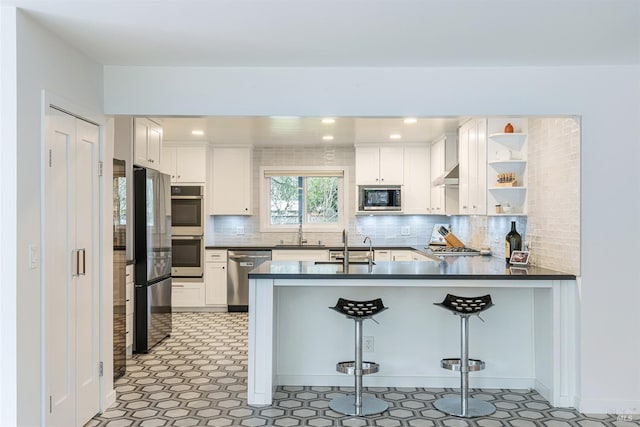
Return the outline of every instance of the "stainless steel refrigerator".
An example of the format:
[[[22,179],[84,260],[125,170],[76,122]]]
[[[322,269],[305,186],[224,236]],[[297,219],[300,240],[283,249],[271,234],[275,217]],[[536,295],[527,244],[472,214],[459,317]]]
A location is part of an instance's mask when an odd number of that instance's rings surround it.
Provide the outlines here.
[[[135,269],[135,296],[134,349],[135,353],[146,353],[160,341],[172,333],[171,286],[171,217],[170,176],[157,171],[139,167],[134,167],[134,247]]]

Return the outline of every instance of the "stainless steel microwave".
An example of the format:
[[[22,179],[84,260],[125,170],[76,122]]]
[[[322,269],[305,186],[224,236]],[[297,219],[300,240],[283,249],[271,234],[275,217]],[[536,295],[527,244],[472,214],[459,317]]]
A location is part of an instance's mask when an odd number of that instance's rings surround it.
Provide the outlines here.
[[[402,205],[401,186],[373,187],[361,186],[359,189],[359,211],[402,211]]]

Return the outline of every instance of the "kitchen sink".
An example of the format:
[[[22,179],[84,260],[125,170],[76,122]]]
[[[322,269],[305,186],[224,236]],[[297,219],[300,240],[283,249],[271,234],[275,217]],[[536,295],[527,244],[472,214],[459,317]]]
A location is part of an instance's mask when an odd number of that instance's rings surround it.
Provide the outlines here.
[[[278,244],[274,246],[276,247],[287,248],[325,248],[325,245],[313,245],[305,244],[301,245],[295,244]]]

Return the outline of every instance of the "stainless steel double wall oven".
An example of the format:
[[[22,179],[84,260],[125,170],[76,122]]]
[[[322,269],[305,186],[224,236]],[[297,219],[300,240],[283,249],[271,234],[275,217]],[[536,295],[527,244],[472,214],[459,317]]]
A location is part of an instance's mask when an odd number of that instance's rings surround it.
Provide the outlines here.
[[[173,258],[171,276],[181,278],[202,278],[204,267],[204,209],[203,186],[197,185],[172,185],[171,190],[172,236],[172,248]]]

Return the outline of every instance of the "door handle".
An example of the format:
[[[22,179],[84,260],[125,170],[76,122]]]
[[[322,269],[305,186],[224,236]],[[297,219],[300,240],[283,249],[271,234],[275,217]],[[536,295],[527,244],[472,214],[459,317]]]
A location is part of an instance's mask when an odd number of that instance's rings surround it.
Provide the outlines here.
[[[71,253],[71,264],[72,262],[71,271],[71,277],[75,277],[79,276],[79,251],[77,250],[72,250]],[[75,260],[75,265],[73,264],[74,262]]]
[[[82,253],[82,262],[83,268],[82,275],[86,275],[86,249],[82,248],[84,249],[81,249]]]

